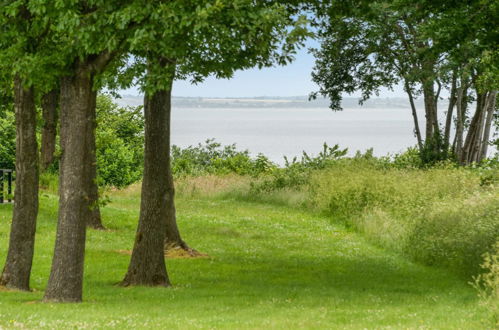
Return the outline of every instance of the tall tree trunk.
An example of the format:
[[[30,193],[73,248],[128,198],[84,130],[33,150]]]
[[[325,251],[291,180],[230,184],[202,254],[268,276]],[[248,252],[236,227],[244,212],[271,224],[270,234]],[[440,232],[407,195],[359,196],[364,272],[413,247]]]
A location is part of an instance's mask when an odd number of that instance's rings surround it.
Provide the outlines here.
[[[425,137],[425,141],[428,142],[433,138],[434,134],[434,120],[433,116],[434,112],[433,109],[433,105],[434,101],[429,92],[427,88],[424,91],[424,104],[425,110],[426,124]]]
[[[54,255],[50,276],[44,299],[48,301],[67,302],[80,302],[82,298],[82,290],[86,229],[86,223],[88,215],[89,186],[87,179],[89,171],[89,145],[88,134],[94,97],[96,93],[92,90],[92,80],[88,71],[81,70],[74,76],[61,78],[61,124],[60,133],[62,154],[60,170],[59,203],[59,215]]]
[[[166,165],[168,166],[165,170],[168,174],[168,182],[169,204],[168,208],[166,230],[164,246],[165,251],[172,249],[177,249],[179,248],[186,251],[192,255],[196,255],[199,253],[197,251],[189,247],[185,241],[182,238],[179,231],[176,218],[175,195],[174,181],[173,176],[171,169],[171,164],[170,153],[168,153],[168,160]],[[167,107],[168,115],[168,132],[171,132],[171,106]],[[168,143],[170,146],[170,135]],[[168,104],[171,105],[171,99]]]
[[[496,109],[496,103],[497,91],[494,91],[489,94],[489,98],[486,118],[485,125],[482,142],[482,147],[480,156],[480,160],[484,160],[487,156],[491,127],[494,113]]]
[[[480,117],[478,123],[477,131],[476,136],[473,143],[472,150],[472,162],[480,162],[481,160],[480,158],[482,146],[482,141],[485,122],[488,105],[488,97],[489,93],[485,93],[482,98],[481,106],[482,108]]]
[[[168,191],[169,197],[169,203],[167,211],[167,219],[165,236],[164,247],[165,250],[179,248],[191,252],[195,251],[189,248],[189,247],[181,237],[178,227],[176,219],[176,210],[174,197],[175,193],[173,178],[170,169],[169,180],[169,187]]]
[[[452,123],[453,113],[454,107],[456,103],[456,75],[454,74],[452,79],[451,90],[449,98],[449,105],[447,110],[445,127],[444,134],[444,143],[446,146],[450,146],[450,135]]]
[[[0,280],[0,285],[21,290],[29,290],[29,283],[33,257],[37,216],[38,212],[38,149],[36,137],[36,111],[33,88],[24,87],[20,78],[16,77],[14,85],[14,91],[16,126],[16,183],[15,198],[8,253],[6,262]]]
[[[417,138],[418,145],[420,152],[423,148],[423,142],[419,125],[419,121],[417,113],[417,110],[415,106],[414,100],[409,84],[406,79],[405,84],[405,88],[409,98],[414,124],[414,131]]]
[[[59,89],[55,89],[42,96],[42,103],[41,101],[42,109],[43,125],[41,143],[41,171],[45,171],[54,162],[57,131],[57,127],[58,115],[57,111],[59,100]]]
[[[89,142],[88,144],[89,150],[88,149],[89,161],[90,163],[88,168],[89,172],[87,178],[90,208],[87,220],[87,226],[94,229],[101,230],[105,229],[105,228],[102,222],[101,214],[99,204],[99,195],[97,177],[96,141],[95,139],[96,119],[96,100],[94,97],[91,112],[89,115],[90,125],[88,125],[87,137]]]
[[[476,108],[475,113],[471,121],[466,137],[463,148],[461,159],[461,163],[464,165],[468,165],[475,161],[476,161],[477,146],[478,148],[481,141],[480,133],[483,120],[483,103],[484,95],[478,93],[477,96]]]
[[[464,124],[466,112],[467,104],[467,99],[466,95],[467,93],[467,89],[464,85],[462,78],[461,81],[461,86],[457,90],[456,108],[457,114],[456,128],[455,143],[454,153],[455,153],[457,159],[462,163],[463,155],[463,148],[464,128]]]
[[[158,286],[169,286],[170,282],[167,274],[164,255],[164,244],[169,210],[173,204],[171,200],[173,196],[170,172],[170,129],[171,86],[174,75],[172,73],[169,88],[157,91],[151,95],[146,93],[144,100],[145,122],[145,139],[144,172],[142,186],[140,216],[133,250],[127,273],[122,283],[125,286],[135,285]],[[174,71],[174,65],[165,60],[160,65],[170,65]]]

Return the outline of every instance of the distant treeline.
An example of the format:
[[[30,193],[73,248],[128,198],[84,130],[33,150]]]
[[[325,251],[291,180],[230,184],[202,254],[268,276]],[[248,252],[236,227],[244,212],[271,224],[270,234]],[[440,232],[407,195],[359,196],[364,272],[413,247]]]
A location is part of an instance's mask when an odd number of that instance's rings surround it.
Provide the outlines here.
[[[307,96],[297,96],[293,97],[270,97],[238,98],[227,98],[185,97],[173,97],[172,100],[173,107],[180,108],[329,108],[330,100],[323,98],[319,98],[315,100],[309,100]],[[370,99],[361,104],[359,102],[359,98],[351,97],[342,99],[342,106],[347,109],[358,108],[393,109],[405,109],[409,110],[409,105],[405,98],[376,98]],[[143,97],[139,96],[125,95],[120,98],[116,99],[116,102],[121,105],[137,106],[143,104]],[[424,105],[422,98],[415,101],[417,106],[422,109]],[[448,100],[441,100],[442,105],[448,104]]]

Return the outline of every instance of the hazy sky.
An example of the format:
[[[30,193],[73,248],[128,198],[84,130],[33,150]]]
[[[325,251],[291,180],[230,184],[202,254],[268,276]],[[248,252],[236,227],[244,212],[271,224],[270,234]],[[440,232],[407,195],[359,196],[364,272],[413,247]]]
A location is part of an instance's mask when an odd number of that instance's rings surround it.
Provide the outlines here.
[[[307,95],[319,88],[311,81],[311,74],[314,64],[314,56],[305,48],[299,51],[294,62],[287,66],[283,67],[265,68],[261,70],[257,69],[236,72],[232,79],[217,79],[210,77],[200,84],[194,85],[187,81],[175,81],[173,88],[173,96],[202,97],[246,97],[269,96],[296,96]],[[394,92],[383,90],[379,97],[405,97],[401,88],[397,88]],[[136,87],[128,90],[122,91],[122,94],[127,94],[138,95],[139,93]],[[314,43],[308,42],[306,47],[310,47]]]

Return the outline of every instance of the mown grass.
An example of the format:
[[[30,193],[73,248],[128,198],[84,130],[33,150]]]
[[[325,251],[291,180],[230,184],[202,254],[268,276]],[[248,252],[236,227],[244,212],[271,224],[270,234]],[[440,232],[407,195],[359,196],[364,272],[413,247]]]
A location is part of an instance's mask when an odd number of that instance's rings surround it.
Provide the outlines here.
[[[109,231],[88,231],[83,304],[46,304],[40,302],[49,274],[56,222],[57,199],[52,193],[42,192],[32,279],[33,293],[0,291],[0,328],[237,328],[398,328],[484,329],[493,326],[486,311],[480,307],[475,290],[461,278],[447,271],[415,264],[397,254],[372,245],[366,239],[327,216],[282,205],[243,201],[233,198],[194,193],[180,193],[177,204],[180,229],[189,244],[200,251],[209,254],[210,258],[167,260],[168,271],[174,286],[170,288],[124,288],[116,286],[126,272],[129,256],[116,251],[131,249],[139,210],[139,188],[135,186],[127,190],[110,192],[112,202],[102,208],[104,221]],[[11,205],[0,205],[0,260],[5,260],[11,212]]]

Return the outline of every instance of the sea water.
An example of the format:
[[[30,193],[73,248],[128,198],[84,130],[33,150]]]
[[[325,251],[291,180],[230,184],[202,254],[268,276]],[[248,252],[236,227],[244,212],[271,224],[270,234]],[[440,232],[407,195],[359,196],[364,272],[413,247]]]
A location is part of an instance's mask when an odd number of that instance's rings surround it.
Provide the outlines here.
[[[342,148],[348,148],[349,154],[353,155],[356,151],[364,152],[372,147],[375,155],[380,156],[402,152],[411,146],[415,146],[417,141],[414,135],[414,125],[410,109],[397,108],[391,109],[367,108],[345,109],[336,113],[327,108],[172,108],[172,144],[182,147],[198,144],[212,138],[223,145],[236,143],[238,149],[248,149],[253,156],[261,152],[275,162],[283,164],[283,156],[293,157],[301,155],[303,151],[313,155],[321,152],[324,142],[331,146],[337,144]],[[424,132],[424,112],[419,112],[420,126]]]

